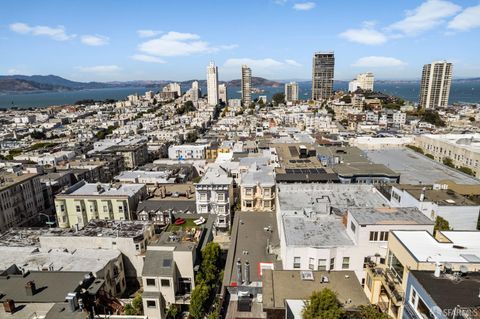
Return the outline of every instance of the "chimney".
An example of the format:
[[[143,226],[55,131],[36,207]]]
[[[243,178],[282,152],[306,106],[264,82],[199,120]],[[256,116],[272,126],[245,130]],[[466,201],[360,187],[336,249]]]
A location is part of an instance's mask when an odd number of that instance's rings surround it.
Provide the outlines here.
[[[35,294],[36,290],[36,286],[34,282],[35,281],[28,281],[25,285],[25,289],[27,297],[28,296],[33,296]]]
[[[249,285],[250,283],[250,265],[248,261],[245,262],[244,275],[245,285]]]
[[[423,202],[425,198],[425,192],[426,188],[424,187],[423,186],[422,191],[420,195],[420,202]]]
[[[437,279],[438,278],[440,277],[442,264],[438,262],[436,262],[435,267],[434,275]]]
[[[68,303],[69,309],[71,312],[75,312],[78,308],[78,301],[76,293],[71,292],[73,293],[68,293],[65,299],[66,299],[67,303]]]
[[[242,264],[240,258],[239,258],[236,263],[237,280],[237,284],[239,287],[242,283]]]

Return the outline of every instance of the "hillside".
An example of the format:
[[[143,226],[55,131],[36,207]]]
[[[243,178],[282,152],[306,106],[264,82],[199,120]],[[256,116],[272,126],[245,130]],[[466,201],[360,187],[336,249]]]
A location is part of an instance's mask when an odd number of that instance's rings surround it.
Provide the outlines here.
[[[36,82],[20,79],[4,78],[0,78],[0,92],[25,92],[48,91],[68,91],[73,89],[65,86],[52,84],[42,83]]]

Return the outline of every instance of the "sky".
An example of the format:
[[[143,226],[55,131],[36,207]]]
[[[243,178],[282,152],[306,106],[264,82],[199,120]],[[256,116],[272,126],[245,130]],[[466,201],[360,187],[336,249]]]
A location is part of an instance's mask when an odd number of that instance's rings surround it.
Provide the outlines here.
[[[370,71],[379,79],[420,79],[422,65],[438,60],[446,60],[454,64],[454,78],[480,77],[480,0],[405,0],[399,1],[387,0],[337,1],[323,0],[189,0],[152,1],[102,0],[43,0],[4,0],[0,12],[0,74],[55,74],[72,80],[85,81],[172,80],[205,79],[207,64],[212,60],[219,66],[219,80],[239,79],[241,64],[249,64],[253,75],[276,80],[311,79],[312,54],[318,51],[335,51],[335,80],[349,80],[359,73]]]

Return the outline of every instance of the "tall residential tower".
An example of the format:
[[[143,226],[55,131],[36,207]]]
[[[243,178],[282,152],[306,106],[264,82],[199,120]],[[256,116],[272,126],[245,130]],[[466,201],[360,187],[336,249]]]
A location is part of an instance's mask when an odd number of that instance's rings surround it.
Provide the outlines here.
[[[449,95],[452,79],[452,64],[445,61],[437,61],[430,64],[424,65],[422,75],[419,104],[423,109],[431,109],[439,107],[446,107],[448,104]]]
[[[312,100],[319,100],[328,99],[332,95],[333,91],[334,68],[335,60],[333,52],[318,52],[313,55],[312,72]]]
[[[298,84],[295,82],[285,83],[285,98],[286,102],[291,102],[293,103],[298,101]]]
[[[242,88],[241,92],[243,105],[248,107],[251,103],[252,102],[251,95],[251,69],[246,65],[242,65],[241,84]]]
[[[216,64],[214,62],[210,62],[209,66],[207,68],[207,87],[208,105],[212,106],[216,106],[218,103],[219,98],[218,97],[218,67],[214,65]]]

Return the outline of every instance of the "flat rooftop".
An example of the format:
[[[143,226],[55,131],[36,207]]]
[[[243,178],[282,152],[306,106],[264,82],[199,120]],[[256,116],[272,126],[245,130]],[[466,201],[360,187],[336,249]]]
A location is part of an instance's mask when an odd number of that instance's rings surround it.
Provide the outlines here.
[[[2,170],[0,170],[0,191],[4,191],[3,190],[18,184],[26,181],[36,176],[39,176],[39,174],[33,173],[23,173],[19,175],[9,172]]]
[[[476,153],[480,153],[480,134],[440,134],[436,135],[432,134],[426,134],[422,136],[422,137],[440,141],[450,144],[453,146],[465,149]]]
[[[368,300],[354,272],[352,271],[333,271],[329,272],[319,271],[278,270],[265,270],[262,280],[263,284],[263,307],[270,309],[278,308],[284,309],[286,300],[308,300],[314,291],[320,291],[326,288],[330,289],[337,293],[337,297],[340,303],[346,308],[355,308],[361,305],[369,305]],[[302,273],[308,273],[312,275],[310,280],[302,280]],[[328,283],[321,283],[321,277],[328,277]]]
[[[420,211],[416,208],[410,207],[393,208],[387,207],[383,207],[379,208],[353,208],[349,209],[349,212],[360,225],[430,225],[434,226],[434,222],[427,217]]]
[[[463,308],[473,308],[477,309],[480,307],[480,303],[478,295],[480,284],[480,273],[476,272],[472,272],[468,273],[467,277],[462,277],[458,278],[443,274],[438,278],[434,276],[433,272],[429,271],[420,271],[412,270],[411,274],[423,287],[428,294],[441,309],[453,309],[459,306]]]
[[[70,251],[66,249],[51,249],[47,250],[34,247],[0,247],[0,254],[2,257],[0,260],[0,270],[7,269],[14,264],[26,270],[35,271],[41,271],[44,269],[51,271],[67,271],[97,272],[104,268],[111,260],[115,260],[121,256],[121,252],[117,250],[95,249],[75,249]]]
[[[478,204],[464,196],[459,194],[452,190],[446,189],[434,189],[430,186],[424,185],[395,185],[395,187],[399,188],[406,191],[415,198],[419,200],[422,193],[425,195],[424,201],[429,202],[433,202],[441,206],[477,206]]]
[[[228,254],[224,272],[224,286],[229,286],[236,281],[236,263],[239,259],[243,266],[247,260],[251,266],[251,272],[250,277],[252,282],[257,282],[261,281],[261,277],[258,271],[260,268],[260,263],[269,263],[273,264],[274,269],[282,269],[281,262],[274,253],[268,253],[268,247],[270,246],[272,251],[278,249],[280,244],[275,213],[265,212],[260,213],[256,212],[236,212],[232,228],[231,243]]]
[[[114,185],[102,183],[88,183],[82,180],[69,188],[64,192],[63,192],[56,197],[69,196],[127,196],[131,197],[138,193],[146,184],[118,184]]]
[[[445,231],[441,232],[450,242],[442,242],[437,240],[428,231],[392,231],[392,233],[403,245],[418,262],[429,262],[433,263],[437,261],[444,263],[469,263],[480,264],[480,232],[476,231]]]
[[[441,180],[449,180],[459,184],[479,184],[480,180],[462,173],[458,171],[428,158],[409,149],[404,148],[402,149],[367,150],[365,152],[368,158],[373,162],[379,164],[383,164],[394,171],[400,174],[400,183],[405,184],[435,184]]]

